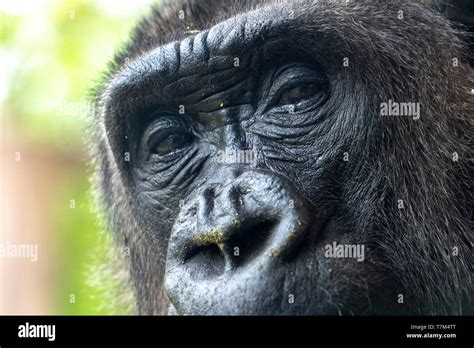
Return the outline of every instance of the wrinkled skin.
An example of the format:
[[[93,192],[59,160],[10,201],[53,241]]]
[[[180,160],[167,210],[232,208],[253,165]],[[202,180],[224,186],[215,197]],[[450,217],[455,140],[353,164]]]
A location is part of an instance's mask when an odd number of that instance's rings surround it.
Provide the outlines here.
[[[95,150],[100,188],[113,228],[132,253],[128,262],[139,313],[202,314],[349,314],[390,313],[459,314],[471,311],[472,281],[470,198],[467,188],[472,171],[468,164],[473,123],[467,116],[473,105],[472,97],[463,89],[473,75],[465,57],[467,45],[428,1],[417,3],[401,1],[399,5],[365,1],[347,5],[343,2],[241,2],[223,1],[215,10],[209,1],[190,1],[164,6],[137,27],[132,41],[116,59],[115,64],[98,94],[100,132]],[[379,105],[390,100],[421,103],[422,119],[379,116]],[[327,258],[324,247],[331,243],[364,245],[366,258],[361,262],[354,258]],[[218,159],[221,151],[250,151],[256,156],[253,163],[229,163]],[[457,69],[446,68],[454,55],[462,61]],[[182,8],[188,17],[184,24],[177,16]],[[397,17],[400,7],[406,12],[403,23]],[[451,155],[455,150],[461,159],[453,162]],[[453,246],[459,250],[457,257],[452,255]],[[417,26],[416,33],[405,30]]]

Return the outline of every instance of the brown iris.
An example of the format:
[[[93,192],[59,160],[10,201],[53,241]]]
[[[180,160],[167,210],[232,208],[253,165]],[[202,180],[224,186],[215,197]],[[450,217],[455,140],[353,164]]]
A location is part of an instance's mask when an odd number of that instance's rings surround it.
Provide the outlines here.
[[[155,147],[155,152],[161,155],[165,155],[170,153],[175,150],[181,148],[185,146],[191,142],[191,138],[189,134],[182,132],[178,132],[176,133],[172,133],[165,136],[159,141]]]
[[[294,104],[310,98],[317,93],[317,88],[315,84],[307,84],[301,84],[285,91],[281,96],[279,101],[279,105]]]

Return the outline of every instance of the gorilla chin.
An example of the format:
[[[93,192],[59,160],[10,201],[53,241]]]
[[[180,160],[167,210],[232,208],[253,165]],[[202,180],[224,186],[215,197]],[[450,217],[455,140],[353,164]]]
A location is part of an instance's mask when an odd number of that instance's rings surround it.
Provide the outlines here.
[[[118,54],[96,94],[98,106],[92,153],[96,166],[97,197],[119,245],[131,251],[122,265],[127,270],[138,314],[217,315],[472,314],[472,198],[470,194],[473,123],[474,97],[466,88],[473,76],[468,43],[463,27],[452,28],[437,1],[226,1],[219,2],[186,0],[158,5],[136,28],[129,43]],[[392,103],[417,107],[417,118],[380,113],[380,107]],[[233,154],[230,160],[221,154]],[[455,56],[460,64],[452,65]]]

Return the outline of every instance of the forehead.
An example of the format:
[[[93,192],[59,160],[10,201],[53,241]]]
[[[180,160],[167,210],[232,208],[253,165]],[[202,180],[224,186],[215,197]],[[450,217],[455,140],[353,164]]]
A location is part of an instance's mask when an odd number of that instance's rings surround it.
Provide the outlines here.
[[[186,104],[193,103],[193,89],[197,92],[197,86],[219,89],[231,80],[242,80],[249,77],[254,79],[259,67],[269,60],[276,59],[295,59],[310,60],[311,52],[317,46],[303,47],[305,32],[298,19],[294,18],[290,8],[271,6],[258,11],[251,11],[231,18],[191,36],[155,47],[139,57],[129,60],[115,74],[108,87],[109,96],[116,101],[125,100],[130,103],[147,104],[145,97],[170,103]],[[175,100],[181,95],[186,96],[184,100]],[[200,95],[194,95],[194,99],[199,99]]]
[[[208,29],[217,24],[240,14],[248,12],[261,6],[264,1],[256,0],[183,0],[181,1],[163,1],[165,4],[158,4],[151,9],[149,15],[137,24],[132,34],[132,38],[124,51],[118,54],[117,58],[119,65],[127,57],[134,57],[142,55],[144,51],[152,50],[156,47],[178,40],[178,41],[197,32]],[[272,1],[266,1],[267,5]]]
[[[302,17],[319,13],[322,17],[335,18],[345,16],[347,11],[351,7],[363,6],[366,0],[313,0],[293,0],[289,1],[275,0],[187,0],[185,1],[165,1],[164,6],[157,6],[135,27],[128,45],[116,55],[115,66],[120,67],[127,59],[131,60],[142,55],[147,52],[171,42],[179,41],[198,32],[210,29],[230,19],[235,21],[243,17],[253,17],[252,25],[257,26],[257,20],[266,21],[279,21],[279,16]]]

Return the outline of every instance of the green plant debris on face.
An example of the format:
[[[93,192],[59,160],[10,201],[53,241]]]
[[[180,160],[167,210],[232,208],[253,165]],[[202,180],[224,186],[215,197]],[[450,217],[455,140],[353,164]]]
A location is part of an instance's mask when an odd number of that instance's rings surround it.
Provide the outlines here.
[[[241,222],[239,220],[235,219],[233,219],[232,224],[232,225],[236,226],[240,226],[241,224]]]
[[[270,257],[276,257],[280,255],[281,251],[279,250],[272,250],[266,254]]]
[[[203,232],[193,238],[193,241],[198,245],[202,245],[215,244],[219,246],[219,247],[223,247],[223,242],[229,239],[229,235],[225,234],[219,227],[214,227],[208,232]]]

